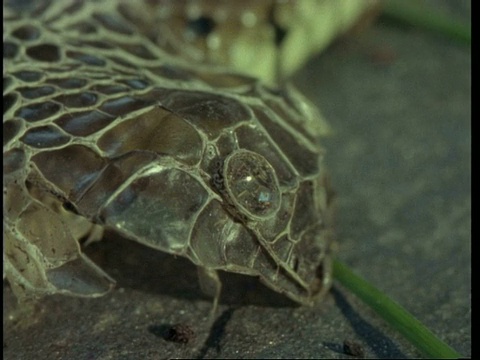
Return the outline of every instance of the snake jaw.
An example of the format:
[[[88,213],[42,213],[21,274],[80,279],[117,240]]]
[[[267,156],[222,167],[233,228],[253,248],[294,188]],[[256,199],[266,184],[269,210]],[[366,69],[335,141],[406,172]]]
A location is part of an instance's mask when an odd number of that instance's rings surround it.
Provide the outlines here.
[[[91,232],[91,223],[77,216],[62,211],[58,208],[60,204],[57,199],[47,192],[38,191],[39,198],[33,198],[26,188],[19,186],[11,185],[5,199],[4,230],[4,272],[12,287],[13,292],[21,300],[26,300],[56,293],[86,297],[95,297],[104,295],[113,288],[115,281],[83,254],[81,254],[77,236],[86,231]]]

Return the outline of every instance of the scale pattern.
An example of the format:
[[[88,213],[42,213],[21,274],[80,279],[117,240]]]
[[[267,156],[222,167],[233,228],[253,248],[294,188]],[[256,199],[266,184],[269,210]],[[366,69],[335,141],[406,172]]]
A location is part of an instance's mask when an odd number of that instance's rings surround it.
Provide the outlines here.
[[[29,8],[22,2],[4,7],[4,272],[18,297],[36,297],[56,293],[83,296],[100,296],[112,288],[114,281],[82,253],[79,240],[86,237],[94,241],[107,229],[157,250],[185,257],[208,271],[221,270],[257,276],[268,286],[302,304],[310,304],[330,288],[332,235],[330,224],[331,193],[328,188],[322,163],[323,153],[319,140],[324,128],[315,109],[294,89],[287,86],[280,89],[265,86],[253,77],[236,73],[224,67],[193,63],[160,46],[157,40],[145,32],[145,25],[127,2],[46,1]]]

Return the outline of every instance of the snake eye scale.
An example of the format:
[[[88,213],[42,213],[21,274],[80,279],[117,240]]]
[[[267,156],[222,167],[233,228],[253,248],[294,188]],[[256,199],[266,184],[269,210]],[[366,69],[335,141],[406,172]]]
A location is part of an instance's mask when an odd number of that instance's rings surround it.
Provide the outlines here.
[[[18,298],[37,298],[53,293],[89,297],[101,296],[111,289],[115,281],[81,251],[80,239],[99,240],[106,229],[156,250],[187,258],[199,267],[202,284],[213,284],[216,302],[220,293],[219,270],[259,277],[264,284],[301,304],[311,304],[327,292],[332,282],[332,257],[331,196],[323,163],[324,152],[319,139],[328,130],[318,111],[290,85],[274,86],[276,64],[286,76],[343,28],[310,33],[313,45],[300,46],[299,40],[307,32],[305,25],[315,20],[302,1],[152,1],[138,2],[115,0],[110,1],[7,1],[4,5],[4,273]],[[335,5],[348,26],[364,9],[367,3],[344,12],[340,1]],[[316,12],[326,8],[329,1],[318,1]],[[283,28],[281,45],[274,39]]]

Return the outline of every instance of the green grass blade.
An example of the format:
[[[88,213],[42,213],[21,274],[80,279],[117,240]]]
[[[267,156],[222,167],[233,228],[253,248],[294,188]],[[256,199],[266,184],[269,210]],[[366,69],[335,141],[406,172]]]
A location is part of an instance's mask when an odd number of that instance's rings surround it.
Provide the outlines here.
[[[426,356],[430,358],[457,358],[462,357],[460,354],[438,338],[425,326],[402,307],[396,303],[372,285],[354,273],[344,264],[337,260],[334,261],[334,278],[358,297],[375,311],[389,324],[406,338],[420,351]]]
[[[434,335],[429,329],[402,307],[396,303],[372,285],[354,273],[344,264],[335,259],[334,266],[334,278],[374,310],[388,323],[428,358],[459,358],[463,356]],[[424,29],[449,38],[466,45],[471,45],[471,26],[439,12],[434,8],[426,6],[417,0],[392,0],[384,2],[382,16],[409,25]]]
[[[400,22],[431,31],[438,34],[448,37],[454,40],[467,45],[471,45],[471,26],[440,12],[433,7],[427,6],[417,0],[391,0],[383,3],[383,16]]]

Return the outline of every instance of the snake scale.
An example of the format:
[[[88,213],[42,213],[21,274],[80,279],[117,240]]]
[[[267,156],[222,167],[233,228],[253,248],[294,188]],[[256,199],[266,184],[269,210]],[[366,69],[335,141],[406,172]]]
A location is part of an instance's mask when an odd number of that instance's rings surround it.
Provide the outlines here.
[[[327,182],[320,139],[327,128],[316,109],[290,85],[274,85],[279,75],[288,76],[306,60],[308,54],[323,47],[337,33],[343,31],[367,5],[358,1],[357,9],[341,12],[344,1],[338,2],[335,22],[344,25],[315,31],[311,23],[332,20],[321,12],[329,1],[143,1],[72,1],[6,1],[4,7],[4,273],[18,298],[34,298],[56,293],[90,297],[102,295],[111,289],[115,281],[82,253],[81,240],[88,242],[101,239],[104,228],[157,250],[188,258],[199,267],[201,286],[218,300],[221,285],[216,272],[220,270],[259,277],[267,286],[302,304],[311,304],[327,292],[332,282],[331,192]]]

